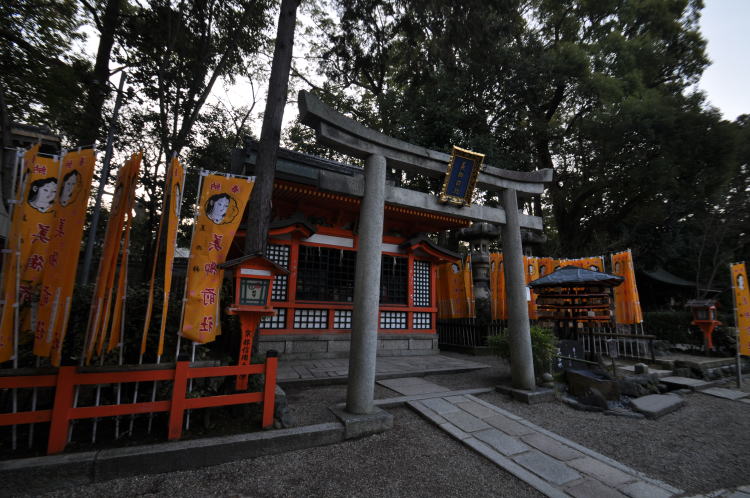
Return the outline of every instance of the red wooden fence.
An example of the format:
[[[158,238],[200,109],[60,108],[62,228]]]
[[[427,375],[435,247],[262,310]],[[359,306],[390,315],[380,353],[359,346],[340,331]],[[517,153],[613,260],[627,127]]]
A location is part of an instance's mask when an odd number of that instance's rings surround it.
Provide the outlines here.
[[[0,426],[51,422],[49,434],[47,454],[62,453],[67,443],[69,425],[72,420],[147,413],[168,412],[168,440],[175,440],[182,436],[184,410],[252,403],[263,403],[262,428],[268,428],[273,422],[278,357],[267,357],[264,363],[247,365],[208,367],[190,367],[190,362],[185,361],[177,362],[175,369],[168,369],[91,373],[78,373],[78,367],[61,367],[56,374],[0,377],[0,389],[55,387],[54,403],[52,409],[0,414]],[[73,407],[75,386],[140,382],[173,381],[171,400],[96,406]],[[188,379],[244,375],[265,374],[263,391],[191,398],[185,398]]]

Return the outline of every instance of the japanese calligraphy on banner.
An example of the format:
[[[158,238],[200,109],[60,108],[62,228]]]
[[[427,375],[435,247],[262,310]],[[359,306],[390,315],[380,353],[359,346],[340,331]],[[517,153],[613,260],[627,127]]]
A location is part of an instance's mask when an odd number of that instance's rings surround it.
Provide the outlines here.
[[[21,264],[22,259],[23,235],[28,218],[25,214],[27,207],[27,186],[31,181],[42,177],[42,174],[33,174],[35,161],[40,145],[35,145],[24,153],[22,165],[22,175],[14,196],[18,201],[13,210],[8,237],[7,247],[10,251],[3,259],[3,299],[5,303],[0,318],[0,363],[9,360],[13,354],[13,343],[15,316],[15,305],[20,293],[19,289]]]
[[[643,321],[642,313],[635,279],[633,262],[630,250],[611,255],[612,273],[625,278],[624,282],[621,285],[614,288],[615,299],[616,323],[623,324],[637,324]]]
[[[506,304],[505,281],[503,257],[503,253],[490,253],[490,290],[492,298],[491,305],[492,320],[506,320],[508,316]]]
[[[738,330],[739,338],[739,354],[747,356],[750,356],[750,290],[748,287],[748,280],[747,269],[745,263],[736,263],[729,266],[730,270],[734,294],[735,312],[735,323]]]
[[[81,244],[87,206],[95,163],[95,153],[91,148],[70,152],[63,157],[58,194],[58,203],[54,215],[54,222],[50,232],[49,255],[42,279],[35,331],[34,354],[45,357],[52,356],[51,363],[59,367],[61,351],[69,316],[79,254],[78,248]]]
[[[14,324],[23,332],[32,332],[36,324],[32,319],[31,307],[34,296],[38,296],[42,276],[48,263],[49,251],[56,205],[57,189],[60,166],[59,158],[35,155],[29,162],[24,165],[21,184],[24,193],[14,211],[14,220],[9,240],[16,243],[16,257],[19,257],[18,274],[14,273],[8,277],[14,286],[18,278],[18,294],[13,290],[6,301],[8,313],[3,313],[1,337],[13,336]],[[15,318],[12,308],[15,302],[20,308],[19,323],[15,324]]]
[[[175,156],[170,164],[165,177],[165,195],[162,206],[162,212],[158,229],[149,290],[146,316],[143,330],[140,353],[142,355],[146,352],[148,332],[151,320],[153,308],[153,296],[161,237],[166,219],[166,251],[164,264],[163,302],[157,353],[159,357],[163,354],[164,338],[168,308],[177,231],[183,194],[185,171]]]
[[[141,152],[132,155],[118,172],[115,190],[113,197],[105,235],[102,253],[99,264],[95,289],[92,300],[85,349],[86,363],[90,361],[94,353],[101,354],[108,335],[110,318],[113,311],[117,314],[121,299],[113,298],[113,291],[117,269],[117,261],[121,251],[126,251],[128,247],[121,247],[124,234],[123,228],[129,228],[130,223],[125,224],[125,217],[130,217],[142,156]],[[119,337],[120,323],[113,323],[112,327],[117,329],[115,336]],[[111,348],[116,344],[116,340],[110,339]],[[118,281],[118,290],[120,286]]]
[[[199,201],[200,209],[195,224],[188,265],[187,291],[181,330],[181,336],[199,343],[212,342],[220,333],[220,304],[219,295],[224,271],[216,267],[224,262],[250,195],[254,182],[246,178],[226,177],[212,174],[204,177]]]

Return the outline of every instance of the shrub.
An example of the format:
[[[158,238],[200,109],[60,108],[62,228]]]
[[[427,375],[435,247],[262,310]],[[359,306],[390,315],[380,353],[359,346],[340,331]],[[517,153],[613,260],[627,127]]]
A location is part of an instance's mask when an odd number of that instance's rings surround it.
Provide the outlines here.
[[[554,334],[550,329],[538,326],[531,326],[531,335],[532,355],[535,374],[539,376],[543,373],[549,372],[551,365],[557,349],[557,340]],[[510,353],[510,349],[509,332],[506,328],[502,333],[488,337],[488,345],[493,352],[500,357],[512,361]]]

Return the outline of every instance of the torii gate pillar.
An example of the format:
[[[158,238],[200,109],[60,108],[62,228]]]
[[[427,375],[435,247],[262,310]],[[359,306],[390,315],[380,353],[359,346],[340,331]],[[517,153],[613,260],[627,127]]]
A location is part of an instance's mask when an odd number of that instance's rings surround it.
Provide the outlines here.
[[[502,227],[502,237],[507,306],[508,310],[508,327],[510,348],[512,384],[514,388],[534,391],[536,386],[534,373],[527,300],[522,247],[517,196],[516,191],[512,189],[505,189],[502,193],[502,202],[506,217],[506,222]]]
[[[364,171],[364,194],[360,208],[359,225],[359,247],[356,257],[353,318],[349,364],[349,379],[346,410],[350,413],[359,414],[369,414],[373,408],[376,363],[380,281],[386,170],[386,161],[383,155],[373,154],[366,159]]]
[[[356,259],[353,326],[351,342],[346,412],[356,415],[369,415],[376,411],[373,401],[376,363],[380,276],[384,206],[386,201],[391,205],[420,209],[440,214],[446,213],[469,220],[503,225],[506,260],[505,268],[510,312],[512,370],[514,387],[531,390],[535,388],[524,278],[520,227],[542,231],[543,225],[541,217],[520,214],[517,205],[517,191],[530,196],[544,193],[544,185],[552,181],[552,169],[529,172],[510,171],[486,165],[477,177],[477,186],[490,192],[502,192],[504,209],[475,205],[460,207],[440,203],[436,196],[385,185],[386,164],[406,171],[443,179],[450,155],[395,139],[368,128],[328,107],[312,94],[301,90],[298,100],[301,122],[315,129],[317,142],[331,147],[339,152],[365,160],[364,183],[357,177],[344,181],[321,170],[317,179],[318,188],[362,197],[359,226],[359,246]]]

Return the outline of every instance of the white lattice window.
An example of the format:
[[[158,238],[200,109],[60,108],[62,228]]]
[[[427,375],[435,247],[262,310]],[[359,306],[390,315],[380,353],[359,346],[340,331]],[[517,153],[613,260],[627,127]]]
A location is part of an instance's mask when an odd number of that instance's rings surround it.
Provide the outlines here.
[[[281,244],[268,244],[266,251],[266,257],[283,268],[288,269],[289,264],[290,246]],[[288,275],[277,275],[274,279],[271,296],[271,301],[288,301]]]
[[[431,304],[431,266],[429,262],[416,260],[414,261],[413,284],[414,307],[429,307]]]
[[[352,310],[334,310],[334,329],[352,329]]]
[[[296,309],[294,316],[294,328],[299,329],[324,329],[328,328],[328,311],[324,309]]]
[[[432,329],[432,313],[424,312],[414,312],[413,315],[413,329]]]
[[[258,328],[265,329],[282,329],[286,328],[287,309],[281,308],[276,308],[276,315],[262,317]]]
[[[380,311],[380,329],[407,329],[407,312],[387,311]]]

